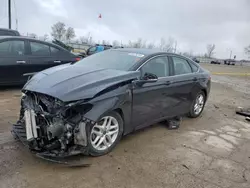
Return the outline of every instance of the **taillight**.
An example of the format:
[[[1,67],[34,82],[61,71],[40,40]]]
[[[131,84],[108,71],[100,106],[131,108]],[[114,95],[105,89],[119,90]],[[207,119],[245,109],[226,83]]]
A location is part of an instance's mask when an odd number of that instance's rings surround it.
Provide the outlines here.
[[[80,61],[82,59],[80,57],[76,57],[75,59],[76,61]]]

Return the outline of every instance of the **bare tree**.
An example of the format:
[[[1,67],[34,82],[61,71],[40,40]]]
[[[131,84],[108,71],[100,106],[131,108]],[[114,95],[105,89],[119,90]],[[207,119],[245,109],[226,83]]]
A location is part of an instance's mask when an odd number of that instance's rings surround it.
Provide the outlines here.
[[[61,40],[62,40],[66,32],[65,24],[61,22],[58,22],[51,27],[52,29],[51,35],[56,39]]]
[[[73,28],[72,27],[68,27],[70,28],[67,28],[65,35],[66,42],[67,41],[69,41],[75,37],[75,32]]]
[[[249,59],[250,57],[250,45],[246,47],[245,48],[245,52],[248,56],[249,54]]]
[[[113,47],[118,46],[119,46],[119,42],[116,40],[115,39],[112,43],[112,45]]]
[[[147,46],[148,49],[152,49],[156,47],[155,46],[154,43],[149,43]]]
[[[82,44],[87,43],[87,38],[83,36],[82,36],[80,37],[79,38],[79,42]]]
[[[110,44],[109,41],[103,40],[102,43],[104,45],[109,45]]]
[[[168,40],[168,43],[166,45],[164,50],[168,52],[173,52],[174,50],[174,42],[175,42],[173,38],[170,37]]]
[[[132,41],[130,39],[127,46],[131,48],[135,46],[134,45]]]
[[[140,38],[138,38],[136,42],[134,42],[132,46],[135,48],[141,48],[143,45],[143,40]]]
[[[36,38],[35,39],[39,37],[34,33],[28,33],[28,37],[32,38]]]
[[[146,48],[147,46],[147,40],[143,40],[141,46],[141,48]]]
[[[163,50],[166,44],[166,40],[162,37],[160,40],[160,43],[159,47],[162,51]]]
[[[43,41],[47,41],[49,39],[49,35],[47,34],[46,33],[43,37]]]
[[[190,58],[194,56],[193,53],[193,51],[191,50],[188,52],[183,52],[181,55],[185,56]]]
[[[208,44],[207,47],[207,51],[206,56],[210,58],[211,57],[213,56],[215,52],[214,53],[215,48],[215,44]]]
[[[168,52],[172,52],[174,51],[174,47],[176,43],[177,45],[177,41],[173,40],[175,39],[171,37],[170,36],[167,42],[166,41],[164,38],[161,38],[159,48],[164,51]]]
[[[49,35],[48,34],[44,34],[46,35],[39,37],[39,40],[46,41],[49,39]]]

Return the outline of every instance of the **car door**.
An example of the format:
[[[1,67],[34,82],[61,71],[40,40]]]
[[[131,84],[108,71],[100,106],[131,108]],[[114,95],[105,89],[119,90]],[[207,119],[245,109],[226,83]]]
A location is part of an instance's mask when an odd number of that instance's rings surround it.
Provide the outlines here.
[[[29,63],[28,70],[27,69],[26,72],[27,73],[39,72],[52,66],[55,66],[55,64],[59,64],[59,62],[54,62],[54,60],[52,56],[51,57],[50,46],[42,42],[37,41],[33,40],[29,40],[29,50],[30,48],[29,55],[29,60],[28,65]]]
[[[174,79],[172,84],[175,89],[175,98],[177,101],[176,106],[172,109],[174,114],[181,115],[187,113],[193,100],[192,91],[198,81],[197,76],[195,72],[193,72],[192,68],[189,63],[188,60],[180,56],[171,56],[170,58],[173,65],[174,76],[173,77]]]
[[[1,41],[0,44],[0,83],[1,85],[12,84],[18,84],[22,83],[22,69],[25,69],[26,65],[27,58],[27,45],[25,41],[26,40],[12,38],[14,39],[6,39]]]
[[[68,51],[57,47],[58,46],[50,46],[50,50],[53,61],[50,63],[52,63],[51,66],[55,66],[59,64],[63,64],[72,62],[76,62],[76,61],[80,60],[80,58]]]
[[[171,98],[171,83],[174,79],[168,75],[170,75],[170,66],[168,58],[166,55],[160,55],[150,59],[142,66],[138,69],[141,71],[141,75],[145,75],[145,73],[150,73],[155,75],[159,78],[156,82],[152,83],[146,83],[141,86],[134,86],[133,91],[132,124],[138,129],[142,128],[148,125],[161,119],[168,114],[165,110],[169,110],[175,101],[168,99]]]

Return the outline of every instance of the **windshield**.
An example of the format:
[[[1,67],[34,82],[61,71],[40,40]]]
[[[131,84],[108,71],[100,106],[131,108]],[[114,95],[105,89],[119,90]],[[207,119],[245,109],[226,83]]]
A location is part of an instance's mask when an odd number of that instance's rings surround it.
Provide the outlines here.
[[[106,51],[100,52],[83,59],[75,64],[80,65],[85,65],[87,64],[96,66],[107,69],[115,69],[120,70],[127,71],[137,62],[145,55],[133,53],[122,51],[112,50],[108,50]]]

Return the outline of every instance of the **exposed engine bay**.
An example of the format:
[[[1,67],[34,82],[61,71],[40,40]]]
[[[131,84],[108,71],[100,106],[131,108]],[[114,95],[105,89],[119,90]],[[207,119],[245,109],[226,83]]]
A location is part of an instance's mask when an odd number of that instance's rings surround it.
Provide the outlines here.
[[[92,123],[94,124],[96,122],[84,118],[83,114],[91,109],[91,104],[85,104],[81,105],[82,101],[79,101],[67,104],[53,97],[47,95],[34,92],[26,91],[23,95],[21,101],[21,105],[20,116],[19,120],[13,127],[13,131],[16,136],[17,137],[28,145],[29,149],[37,153],[40,153],[46,156],[58,156],[62,157],[84,153],[86,152],[87,142],[86,124]]]

